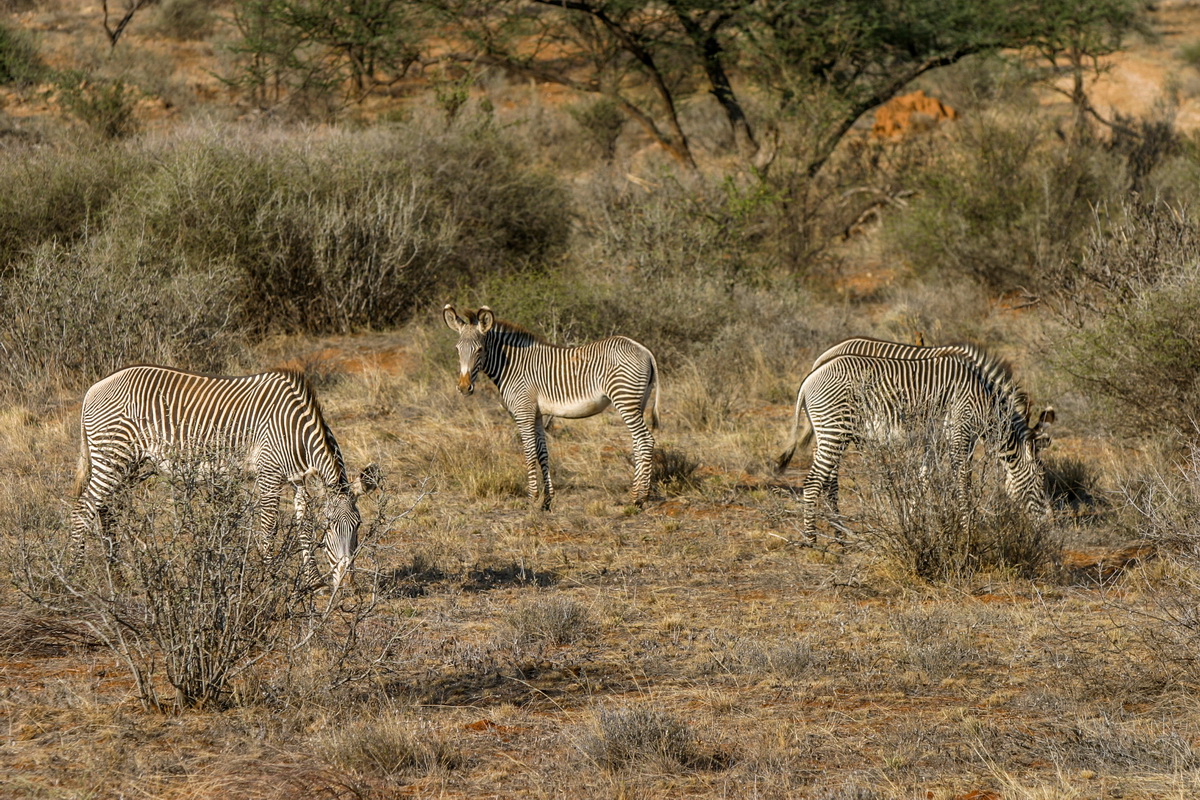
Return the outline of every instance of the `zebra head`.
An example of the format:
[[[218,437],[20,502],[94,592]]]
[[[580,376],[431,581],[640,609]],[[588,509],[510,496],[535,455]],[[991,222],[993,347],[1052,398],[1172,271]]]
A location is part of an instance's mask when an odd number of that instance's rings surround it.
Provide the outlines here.
[[[1017,434],[1014,448],[1003,458],[1007,467],[1006,488],[1011,497],[1022,501],[1029,512],[1046,514],[1050,512],[1050,504],[1046,489],[1044,470],[1039,457],[1039,451],[1051,441],[1045,428],[1055,420],[1054,408],[1046,407],[1035,424],[1020,426],[1024,428],[1024,435]]]
[[[361,516],[357,507],[357,498],[378,485],[379,475],[377,466],[373,464],[365,468],[354,482],[348,482],[330,491],[324,507],[322,520],[324,532],[322,546],[331,568],[329,582],[332,589],[336,590],[349,571],[358,548],[358,532],[361,522]]]
[[[466,319],[458,315],[452,305],[448,304],[443,309],[444,319],[448,327],[459,334],[457,349],[459,357],[459,368],[458,391],[465,395],[471,395],[474,390],[474,384],[481,365],[486,335],[493,327],[495,320],[494,314],[490,308],[483,306],[476,312],[465,311]]]

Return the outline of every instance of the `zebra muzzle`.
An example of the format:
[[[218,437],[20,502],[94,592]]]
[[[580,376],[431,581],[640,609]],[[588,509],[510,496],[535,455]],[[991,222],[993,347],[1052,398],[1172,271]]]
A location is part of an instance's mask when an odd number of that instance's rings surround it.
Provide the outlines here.
[[[463,374],[458,381],[458,391],[464,395],[472,395],[474,390],[473,382],[469,376]]]

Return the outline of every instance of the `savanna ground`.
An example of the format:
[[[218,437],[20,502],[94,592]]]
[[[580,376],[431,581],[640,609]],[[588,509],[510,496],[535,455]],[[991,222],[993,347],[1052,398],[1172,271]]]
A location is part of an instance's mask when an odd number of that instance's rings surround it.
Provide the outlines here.
[[[26,86],[7,94],[0,248],[0,530],[8,579],[0,591],[0,797],[641,797],[984,798],[1193,797],[1200,785],[1196,593],[1200,579],[1200,471],[1189,443],[1197,410],[1198,241],[1192,205],[1200,188],[1200,154],[1186,131],[1194,57],[1188,5],[1162,11],[1159,39],[1131,43],[1130,62],[1174,65],[1174,116],[1151,104],[1131,110],[1142,138],[1066,140],[1061,116],[1018,70],[987,60],[929,76],[923,86],[958,109],[959,119],[903,141],[851,143],[816,193],[788,203],[786,161],[771,184],[677,171],[628,125],[606,138],[595,118],[523,83],[482,75],[463,111],[416,92],[396,115],[318,126],[266,119],[212,99],[228,91],[187,59],[221,56],[218,21],[180,32],[182,2],[164,3],[146,30],[185,44],[137,47],[137,27],[112,55],[94,31],[74,52],[61,39],[96,22],[63,6],[22,4],[14,18],[41,32],[44,59],[127,80],[138,94],[68,97]],[[287,639],[233,676],[213,703],[147,702],[120,647],[104,647],[96,607],[72,611],[45,599],[65,536],[83,390],[109,370],[140,359],[233,373],[290,365],[311,379],[352,471],[376,461],[386,480],[362,501],[364,545],[357,579],[312,638]],[[780,477],[770,470],[790,424],[794,392],[816,354],[848,334],[909,340],[920,330],[929,344],[970,339],[1010,359],[1038,409],[1051,402],[1060,413],[1046,461],[1056,511],[1048,524],[1012,513],[990,459],[977,458],[978,530],[967,551],[940,483],[923,489],[905,455],[867,449],[842,470],[848,542],[799,546],[800,463]],[[626,332],[656,351],[662,371],[658,499],[641,510],[627,505],[629,437],[615,414],[554,424],[549,445],[558,496],[550,513],[530,509],[515,431],[489,383],[467,399],[456,394],[454,336],[439,320],[445,302],[481,305],[563,343]],[[171,480],[155,476],[136,486],[124,509],[129,547],[180,504]],[[720,122],[701,103],[684,110],[699,150],[721,151]],[[171,697],[163,653],[145,652],[158,699]],[[114,121],[144,126],[113,144],[92,137]],[[90,542],[91,576],[105,575],[101,543]],[[887,202],[853,206],[864,185]]]

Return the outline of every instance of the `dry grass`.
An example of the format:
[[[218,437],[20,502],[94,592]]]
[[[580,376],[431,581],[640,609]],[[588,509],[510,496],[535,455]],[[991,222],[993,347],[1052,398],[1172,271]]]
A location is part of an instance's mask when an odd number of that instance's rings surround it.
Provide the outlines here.
[[[703,391],[689,373],[673,374],[663,410],[664,499],[639,512],[622,504],[629,477],[626,434],[616,415],[562,423],[550,436],[559,507],[550,515],[531,509],[523,497],[521,454],[508,418],[490,389],[464,399],[453,391],[453,354],[432,328],[414,326],[392,335],[273,344],[284,352],[324,352],[335,364],[320,366],[323,402],[351,467],[379,460],[392,501],[362,563],[378,607],[359,626],[349,653],[335,630],[304,655],[268,663],[236,685],[235,707],[222,713],[195,711],[173,720],[139,710],[135,688],[112,657],[73,637],[74,622],[36,616],[12,589],[4,591],[0,711],[13,735],[0,750],[0,771],[21,775],[10,795],[39,798],[48,785],[105,798],[140,790],[166,797],[386,797],[400,791],[427,796],[724,796],[859,798],[927,796],[947,800],[978,789],[1006,797],[1085,797],[1102,785],[1130,797],[1184,796],[1192,782],[1200,707],[1176,701],[1191,682],[1177,658],[1192,642],[1190,629],[1145,621],[1171,583],[1163,565],[1150,561],[1129,578],[1078,585],[1029,582],[1004,569],[965,575],[949,586],[918,583],[897,563],[856,547],[826,552],[788,546],[798,527],[796,501],[765,467],[787,425],[789,408],[746,395],[734,425],[711,425],[687,398]],[[47,417],[10,408],[3,431],[5,536],[60,525],[76,450],[70,411]],[[842,500],[852,520],[869,504],[870,474],[850,465]],[[1072,466],[1070,450],[1059,470],[1096,495],[1109,485],[1109,468]],[[377,500],[363,505],[366,519],[377,518]]]

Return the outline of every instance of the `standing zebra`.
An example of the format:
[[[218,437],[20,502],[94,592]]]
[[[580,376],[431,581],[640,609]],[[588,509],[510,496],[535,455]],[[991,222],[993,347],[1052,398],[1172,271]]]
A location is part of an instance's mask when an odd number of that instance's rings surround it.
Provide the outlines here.
[[[446,325],[458,334],[459,373],[458,391],[470,396],[480,369],[497,385],[503,404],[515,420],[526,458],[528,496],[533,501],[541,491],[543,509],[550,509],[553,494],[543,417],[583,418],[598,414],[611,404],[623,419],[632,437],[635,468],[632,492],[634,503],[643,504],[649,495],[654,439],[644,420],[652,391],[655,403],[650,411],[651,427],[658,427],[658,371],[654,356],[645,346],[621,335],[575,347],[557,346],[518,326],[496,318],[492,310],[485,306],[459,315],[449,303],[442,309]]]
[[[969,520],[968,493],[971,455],[978,439],[986,437],[996,442],[997,454],[1006,471],[1006,489],[1030,511],[1048,511],[1043,472],[1035,443],[1041,428],[1055,419],[1052,408],[1045,411],[1036,425],[1030,425],[1026,413],[1026,401],[1003,363],[976,349],[984,364],[964,355],[925,359],[886,358],[855,355],[835,356],[807,375],[798,391],[790,443],[778,461],[779,470],[785,469],[797,449],[815,435],[816,444],[812,463],[803,487],[804,531],[809,538],[815,537],[815,507],[818,494],[825,492],[836,512],[838,470],[843,453],[851,443],[864,438],[887,438],[890,431],[914,424],[914,417],[941,419],[949,440],[950,457],[965,525]],[[801,414],[806,411],[809,424],[801,437]]]
[[[85,395],[81,415],[81,446],[71,530],[77,560],[83,554],[86,532],[94,521],[102,530],[105,507],[122,482],[129,480],[145,460],[168,473],[174,459],[203,459],[215,452],[232,454],[255,474],[259,506],[259,547],[268,556],[277,519],[279,500],[285,484],[293,486],[296,520],[302,519],[307,507],[306,478],[316,475],[326,488],[321,522],[326,526],[321,544],[331,568],[330,583],[335,590],[350,568],[357,549],[357,532],[361,521],[355,498],[375,485],[378,471],[372,464],[353,483],[348,480],[341,451],[325,420],[313,391],[302,375],[284,370],[236,377],[205,376],[165,367],[141,365],[124,368],[95,383]],[[301,542],[306,570],[312,565],[312,535],[301,525]]]

